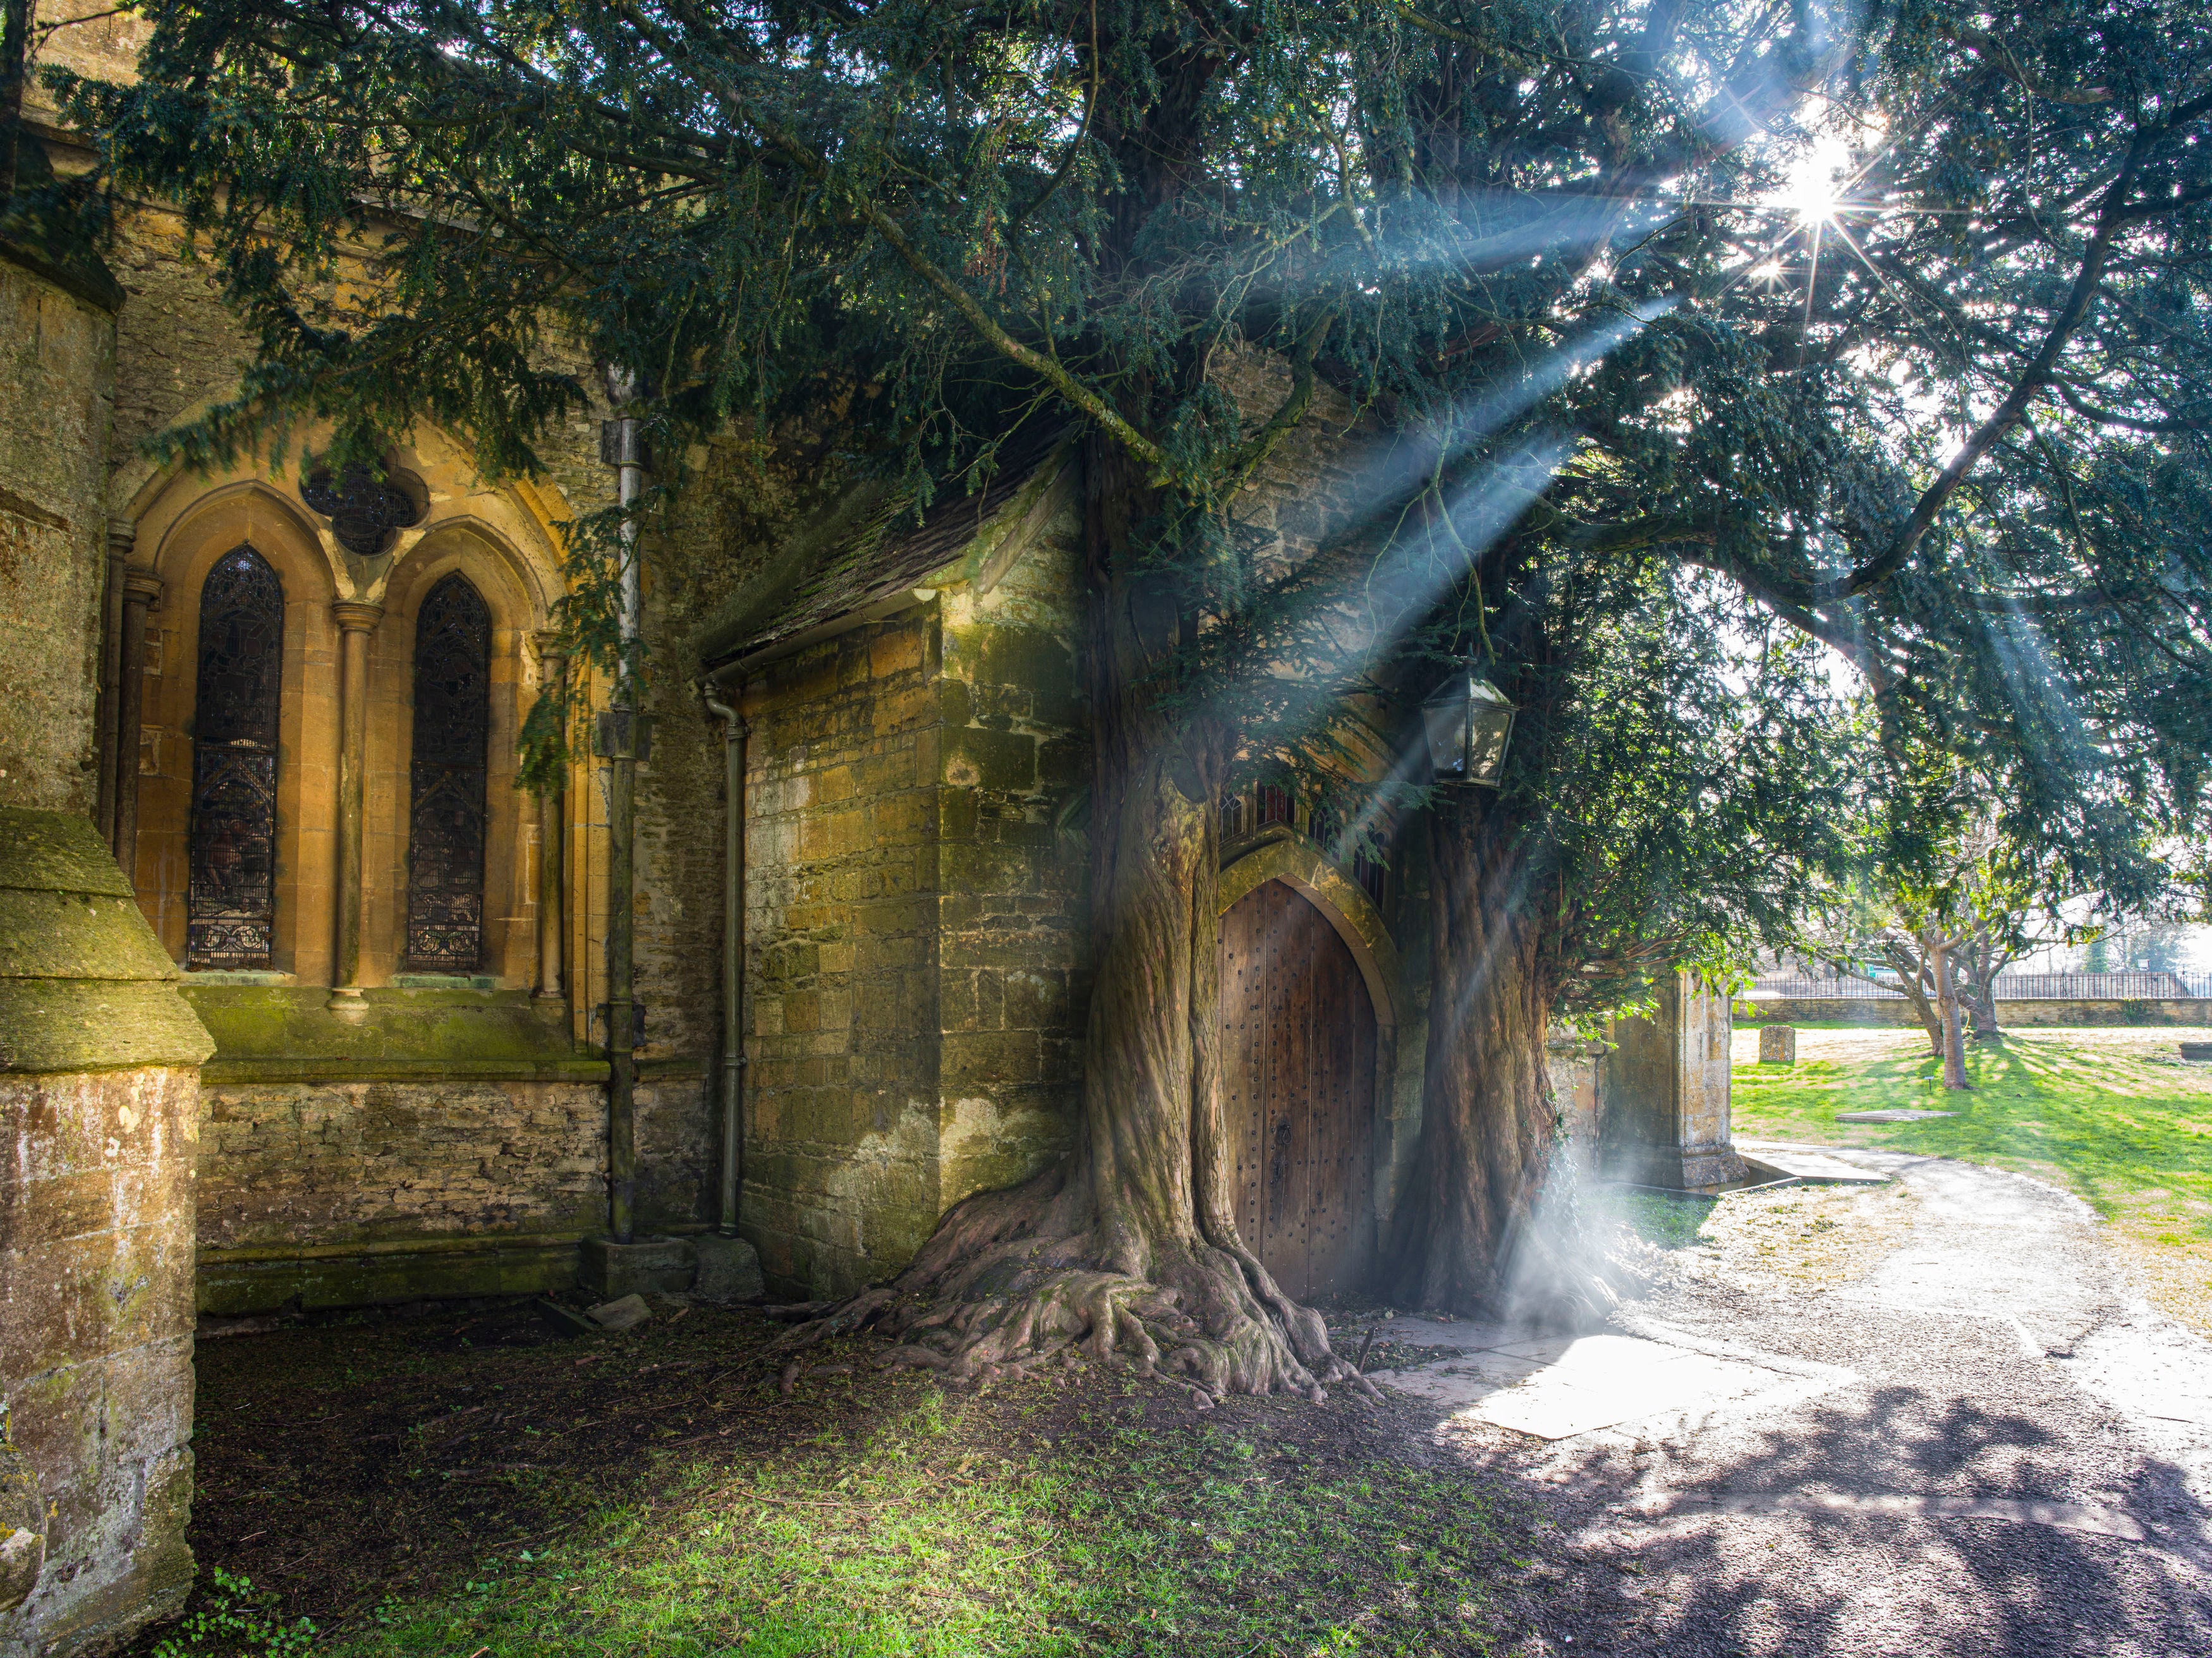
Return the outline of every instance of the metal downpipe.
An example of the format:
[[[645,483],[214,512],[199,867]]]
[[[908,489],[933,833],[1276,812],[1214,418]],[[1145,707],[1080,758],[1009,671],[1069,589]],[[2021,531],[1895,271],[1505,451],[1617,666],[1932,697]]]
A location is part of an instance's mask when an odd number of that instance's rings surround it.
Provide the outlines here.
[[[722,1049],[720,1078],[720,1124],[722,1145],[717,1229],[725,1238],[738,1236],[742,1182],[744,1081],[746,1064],[744,999],[746,802],[744,790],[748,729],[736,707],[719,701],[712,686],[704,690],[705,707],[724,723],[725,764],[725,832],[724,927],[722,961]],[[742,703],[742,680],[732,691],[732,703]]]
[[[609,1233],[617,1243],[634,1241],[635,1201],[634,911],[635,761],[641,738],[636,682],[631,659],[641,623],[641,583],[635,519],[627,515],[621,527],[622,545],[620,635],[622,651],[605,746],[610,763],[607,946],[608,990],[606,1049],[609,1064]],[[602,424],[603,459],[617,466],[620,503],[628,514],[642,492],[645,467],[641,421],[623,417]],[[632,400],[635,386],[627,375],[610,374],[609,391],[618,405]]]

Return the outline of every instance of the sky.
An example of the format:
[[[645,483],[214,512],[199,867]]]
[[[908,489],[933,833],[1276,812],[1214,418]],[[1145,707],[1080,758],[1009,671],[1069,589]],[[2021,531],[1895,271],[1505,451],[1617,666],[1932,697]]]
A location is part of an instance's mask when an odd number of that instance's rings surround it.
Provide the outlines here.
[[[2212,972],[2212,926],[2197,926],[2183,929],[2181,969],[2194,972]],[[2083,948],[2078,945],[2040,952],[2019,964],[2012,970],[2023,972],[2080,970]]]

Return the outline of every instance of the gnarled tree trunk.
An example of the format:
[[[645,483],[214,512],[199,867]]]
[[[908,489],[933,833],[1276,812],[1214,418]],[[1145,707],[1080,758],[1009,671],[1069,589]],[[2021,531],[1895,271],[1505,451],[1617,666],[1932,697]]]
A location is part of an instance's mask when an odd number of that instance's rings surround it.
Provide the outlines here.
[[[1206,720],[1164,713],[1150,674],[1189,626],[1159,580],[1132,568],[1130,535],[1152,503],[1119,449],[1095,443],[1087,457],[1089,578],[1093,609],[1089,665],[1095,738],[1091,895],[1099,953],[1089,1011],[1082,1108],[1076,1145],[1066,1165],[1012,1190],[979,1194],[952,1209],[905,1272],[793,1333],[794,1347],[870,1322],[902,1339],[889,1358],[978,1381],[1022,1370],[1079,1345],[1094,1359],[1127,1358],[1140,1373],[1179,1375],[1206,1395],[1293,1389],[1318,1396],[1324,1382],[1353,1374],[1332,1354],[1322,1320],[1285,1295],[1236,1230],[1220,1096],[1217,797],[1226,755],[1226,739]]]
[[[1555,1145],[1559,1119],[1545,1061],[1551,991],[1538,971],[1538,927],[1498,800],[1476,794],[1431,815],[1431,1001],[1425,1072],[1425,1112],[1408,1186],[1398,1200],[1384,1260],[1395,1295],[1416,1307],[1472,1314],[1504,1314],[1522,1277],[1542,1287],[1559,1276],[1541,1259],[1550,1247],[1528,1225]],[[1571,1300],[1580,1298],[1579,1287],[1559,1287]]]
[[[1881,954],[1897,976],[1897,987],[1914,1014],[1929,1043],[1929,1057],[1940,1058],[1943,1051],[1943,1028],[1932,969],[1917,940],[1910,945],[1895,938],[1885,938],[1880,944]],[[1879,983],[1863,972],[1855,975]]]

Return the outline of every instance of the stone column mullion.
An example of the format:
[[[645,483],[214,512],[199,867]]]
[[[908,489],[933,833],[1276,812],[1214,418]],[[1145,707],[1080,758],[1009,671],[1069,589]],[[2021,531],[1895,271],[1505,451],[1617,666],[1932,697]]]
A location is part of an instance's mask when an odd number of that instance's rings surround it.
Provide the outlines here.
[[[112,846],[117,860],[135,890],[139,753],[143,694],[143,645],[149,610],[159,606],[162,581],[149,571],[128,568],[125,576],[121,633],[118,643],[118,695]]]
[[[356,1020],[366,1017],[360,970],[362,911],[368,654],[374,630],[383,612],[380,604],[340,599],[331,607],[340,634],[338,674],[339,743],[335,861],[331,1011],[342,1019]]]
[[[102,592],[102,621],[96,743],[99,765],[96,821],[103,836],[113,847],[120,764],[118,742],[121,718],[122,662],[127,562],[135,541],[137,525],[131,519],[112,518],[108,522],[106,578]]]

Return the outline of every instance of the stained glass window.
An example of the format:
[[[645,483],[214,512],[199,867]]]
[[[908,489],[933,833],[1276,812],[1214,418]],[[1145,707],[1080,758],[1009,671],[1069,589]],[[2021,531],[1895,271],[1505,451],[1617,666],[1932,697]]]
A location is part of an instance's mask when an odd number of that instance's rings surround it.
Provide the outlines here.
[[[271,964],[274,931],[276,803],[283,611],[282,583],[274,569],[251,547],[240,546],[217,562],[203,586],[199,622],[187,902],[187,961],[199,969],[268,969]]]
[[[489,701],[490,616],[483,600],[466,580],[455,573],[434,584],[417,615],[415,653],[407,963],[416,971],[473,972],[481,960]]]

